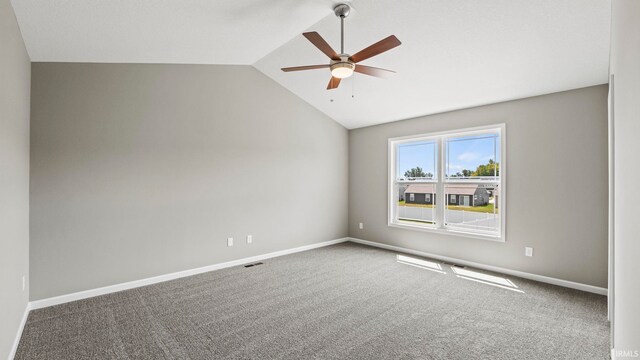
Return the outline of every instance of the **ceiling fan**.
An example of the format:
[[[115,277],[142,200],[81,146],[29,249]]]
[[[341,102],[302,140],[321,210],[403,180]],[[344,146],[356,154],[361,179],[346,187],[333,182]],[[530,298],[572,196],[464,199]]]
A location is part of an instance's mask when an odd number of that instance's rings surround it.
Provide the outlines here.
[[[334,89],[339,86],[341,79],[349,77],[355,72],[377,77],[386,77],[396,73],[394,71],[373,67],[357,64],[360,62],[399,46],[402,43],[393,35],[373,44],[366,48],[352,55],[344,53],[344,19],[350,14],[350,7],[346,4],[339,4],[333,8],[335,15],[339,17],[341,21],[341,53],[337,54],[325,40],[316,32],[307,32],[303,34],[308,40],[331,59],[330,64],[301,66],[284,68],[280,69],[285,72],[329,68],[332,76],[327,86],[327,90]]]

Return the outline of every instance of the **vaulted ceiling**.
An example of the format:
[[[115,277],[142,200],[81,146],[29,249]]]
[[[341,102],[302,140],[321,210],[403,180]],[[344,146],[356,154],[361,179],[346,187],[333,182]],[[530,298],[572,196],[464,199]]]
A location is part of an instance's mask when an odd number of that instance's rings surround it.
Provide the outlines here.
[[[351,54],[393,33],[402,41],[402,45],[379,56],[366,60],[363,64],[395,70],[397,74],[389,79],[379,79],[360,74],[344,80],[337,90],[325,90],[330,75],[327,69],[290,73],[281,72],[280,67],[328,63],[328,59],[300,34],[305,31],[317,31],[339,51],[339,21],[331,11],[337,1],[317,0],[247,0],[225,1],[197,0],[58,0],[12,0],[29,54],[34,62],[103,62],[128,63],[232,64],[252,65],[347,128],[355,128],[434,113],[606,83],[608,75],[610,0],[405,0],[353,0],[353,11],[345,21],[345,51]]]

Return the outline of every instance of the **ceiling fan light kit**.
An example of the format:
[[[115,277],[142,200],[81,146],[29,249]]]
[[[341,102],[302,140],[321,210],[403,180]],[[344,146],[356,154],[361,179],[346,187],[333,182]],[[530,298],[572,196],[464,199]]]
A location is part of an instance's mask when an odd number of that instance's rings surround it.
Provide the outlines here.
[[[332,76],[341,79],[349,77],[353,74],[356,64],[348,60],[348,56],[341,56],[341,60],[337,61],[333,60],[331,62],[330,68]]]
[[[303,34],[310,42],[331,59],[329,65],[313,65],[283,68],[281,70],[285,72],[329,68],[332,76],[327,87],[328,90],[337,88],[339,86],[341,79],[349,77],[355,72],[377,77],[386,77],[395,73],[394,71],[362,65],[357,64],[359,62],[380,54],[400,45],[402,43],[393,35],[392,35],[364,49],[353,55],[346,54],[344,51],[344,19],[350,14],[350,7],[346,4],[339,4],[334,7],[334,14],[341,19],[341,38],[340,49],[341,53],[337,54],[325,40],[316,32],[308,32]]]

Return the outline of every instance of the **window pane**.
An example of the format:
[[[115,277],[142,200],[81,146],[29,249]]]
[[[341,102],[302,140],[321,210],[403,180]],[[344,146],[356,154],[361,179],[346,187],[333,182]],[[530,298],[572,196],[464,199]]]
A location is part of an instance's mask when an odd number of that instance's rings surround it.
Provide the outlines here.
[[[493,128],[477,129],[463,129],[459,131],[421,135],[411,138],[390,139],[390,176],[389,223],[423,228],[442,233],[453,232],[481,235],[482,238],[494,237],[503,242],[504,229],[499,208],[500,202],[505,203],[500,193],[502,159],[501,138],[504,134],[504,126],[497,126]]]
[[[445,168],[446,178],[451,179],[496,180],[499,175],[500,151],[500,139],[499,134],[491,133],[479,135],[447,138],[445,142],[445,151],[446,157]]]
[[[397,172],[396,177],[401,180],[428,179],[436,179],[436,145],[435,141],[419,141],[397,145]]]
[[[405,222],[409,224],[435,224],[435,216],[436,184],[432,183],[418,183],[416,184],[397,184],[395,193],[397,197],[395,203],[396,203],[395,214],[397,220],[401,222]]]
[[[477,183],[451,183],[445,185],[445,191],[447,202],[444,217],[445,227],[495,234],[500,233],[500,219],[498,206],[499,192],[499,184]]]

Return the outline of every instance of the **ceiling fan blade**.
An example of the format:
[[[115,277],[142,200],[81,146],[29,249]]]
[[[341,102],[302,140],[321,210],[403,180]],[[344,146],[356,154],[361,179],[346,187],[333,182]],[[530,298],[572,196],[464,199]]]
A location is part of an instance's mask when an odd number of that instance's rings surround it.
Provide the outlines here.
[[[391,49],[397,47],[402,43],[393,35],[392,35],[366,48],[351,56],[350,59],[356,63],[367,59],[380,54]]]
[[[379,68],[361,65],[356,65],[354,71],[360,73],[372,76],[383,78],[387,78],[395,74],[396,73],[395,71]]]
[[[340,57],[338,55],[324,39],[316,32],[307,32],[303,34],[309,41],[330,58],[334,60],[340,60]]]
[[[340,83],[341,79],[332,76],[332,77],[329,82],[327,88],[327,90],[334,89],[338,87]]]
[[[296,71],[307,70],[316,69],[327,68],[331,65],[326,64],[324,65],[314,65],[302,66],[283,68],[281,69],[282,71],[287,72]]]

